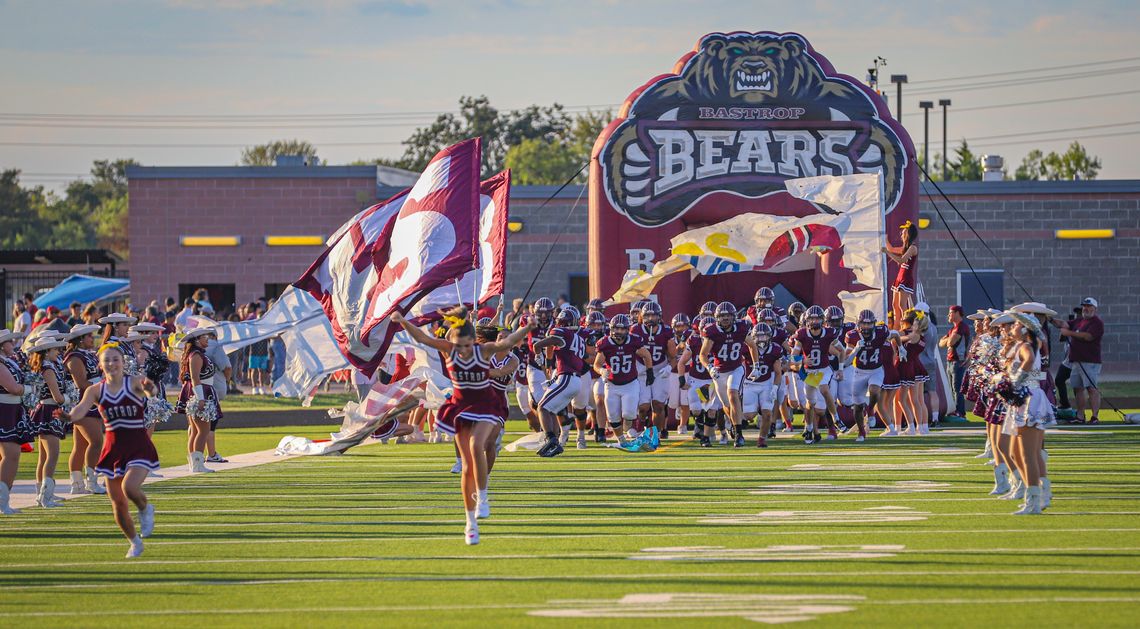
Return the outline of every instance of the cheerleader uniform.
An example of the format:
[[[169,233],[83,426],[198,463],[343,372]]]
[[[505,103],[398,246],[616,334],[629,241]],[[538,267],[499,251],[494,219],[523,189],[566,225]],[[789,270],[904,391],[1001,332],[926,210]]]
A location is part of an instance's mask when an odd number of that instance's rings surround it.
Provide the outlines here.
[[[452,384],[452,396],[438,409],[435,428],[449,435],[455,436],[460,420],[495,423],[502,427],[505,423],[505,415],[502,410],[500,391],[492,386],[490,375],[491,364],[483,355],[480,346],[476,344],[473,348],[473,355],[467,359],[462,359],[454,349],[444,359],[444,371]]]
[[[1034,360],[1030,369],[1024,372],[1017,368],[1011,368],[1010,377],[1015,383],[1020,378],[1029,378],[1024,384],[1029,388],[1029,397],[1019,406],[1007,408],[1005,420],[1002,430],[1004,435],[1017,435],[1018,429],[1028,427],[1043,430],[1053,417],[1053,407],[1049,402],[1041,385],[1046,376],[1042,371],[1042,360],[1039,352],[1034,348]],[[1015,351],[1013,359],[1017,359]]]
[[[95,353],[87,350],[80,349],[76,349],[66,353],[63,360],[65,365],[71,358],[76,356],[80,357],[83,362],[86,379],[89,387],[99,384],[102,380],[102,373],[98,366],[98,360]],[[88,411],[86,417],[97,419],[101,417],[97,407],[94,407]],[[69,370],[67,374],[69,382],[78,389],[78,385],[72,377]]]
[[[881,353],[881,357],[883,374],[883,381],[880,388],[884,391],[897,391],[901,385],[901,380],[898,366],[895,359],[896,357],[894,345],[888,342],[883,344]]]
[[[200,372],[200,380],[205,404],[214,408],[215,416],[211,423],[211,430],[215,429],[217,421],[224,417],[214,388],[209,383],[217,371],[212,360],[198,347],[192,346],[190,351],[198,354],[202,360],[202,366]],[[197,409],[188,409],[188,402],[195,392],[189,372],[181,375],[182,386],[178,401],[173,412],[180,414],[185,414],[189,416],[197,416]],[[203,411],[207,417],[210,413]]]
[[[30,419],[33,436],[42,436],[49,435],[62,439],[66,436],[67,428],[63,420],[53,417],[54,412],[59,408],[50,391],[45,381],[38,385],[39,389],[39,401],[33,410]],[[50,369],[55,374],[58,386],[62,391],[66,378],[62,369],[56,361],[45,365],[41,373],[45,372]]]
[[[23,404],[22,395],[13,395],[5,391],[0,391],[0,442],[20,444],[30,442],[34,436],[29,425],[27,411]],[[0,364],[9,371],[18,384],[24,385],[26,380],[25,373],[14,359],[6,356],[0,356]]]
[[[906,360],[907,365],[906,370],[909,385],[929,382],[929,376],[928,372],[922,363],[921,358],[926,345],[925,340],[920,337],[919,341],[906,344],[907,357]]]
[[[900,265],[899,270],[891,287],[893,292],[903,292],[913,296],[915,295],[917,282],[916,282],[918,255],[916,246],[916,254],[905,263]]]
[[[122,388],[114,395],[107,391],[106,382],[99,384],[100,392],[97,407],[106,429],[106,435],[100,458],[95,467],[95,473],[111,478],[123,477],[130,467],[142,467],[153,473],[160,468],[157,452],[145,428],[146,421],[145,416],[146,400],[137,396],[131,389],[132,376],[125,376]]]
[[[116,336],[112,336],[108,338],[108,343],[117,343],[123,355],[124,361],[124,373],[128,375],[139,376],[143,376],[142,371],[137,361],[137,356],[133,347],[125,340]]]

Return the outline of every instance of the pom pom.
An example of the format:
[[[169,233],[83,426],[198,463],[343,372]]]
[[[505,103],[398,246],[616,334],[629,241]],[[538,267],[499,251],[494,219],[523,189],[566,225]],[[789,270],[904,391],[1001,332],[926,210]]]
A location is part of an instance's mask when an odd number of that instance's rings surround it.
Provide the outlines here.
[[[81,393],[76,386],[74,382],[69,379],[63,381],[62,392],[64,401],[61,407],[65,412],[69,412],[73,407],[77,405],[81,397]]]
[[[146,425],[151,426],[160,423],[165,423],[174,412],[174,408],[165,398],[157,397],[149,397],[147,400],[144,416],[146,420]]]
[[[24,383],[24,390],[22,394],[22,402],[24,407],[30,410],[35,408],[38,404],[41,398],[41,389],[44,383],[42,375],[38,373],[27,373]]]
[[[187,416],[200,421],[212,422],[217,419],[217,412],[218,408],[215,402],[210,399],[201,400],[205,403],[200,410],[198,404],[201,399],[195,395],[191,395],[186,404],[186,412]]]

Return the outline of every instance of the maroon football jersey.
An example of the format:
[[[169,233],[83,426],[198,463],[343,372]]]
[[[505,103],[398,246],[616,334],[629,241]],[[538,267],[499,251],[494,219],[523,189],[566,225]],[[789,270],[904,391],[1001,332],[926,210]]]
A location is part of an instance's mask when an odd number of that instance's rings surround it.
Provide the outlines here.
[[[702,329],[702,336],[712,342],[712,353],[714,365],[721,371],[730,371],[742,365],[745,348],[745,341],[750,329],[746,322],[738,320],[734,322],[729,330],[722,330],[716,322]]]
[[[634,327],[632,333],[641,338],[645,346],[650,352],[653,365],[657,367],[665,363],[667,359],[667,348],[669,340],[674,336],[670,326],[663,324],[659,324],[655,330],[650,330],[648,326],[641,324]]]
[[[864,339],[864,345],[855,355],[855,368],[869,370],[877,369],[882,366],[885,355],[884,347],[888,345],[889,331],[884,325],[877,325],[872,328],[871,335],[869,340]],[[855,348],[860,340],[864,338],[859,329],[854,329],[846,334],[846,343],[849,348]]]
[[[749,373],[748,380],[752,382],[762,383],[771,380],[774,374],[776,364],[783,358],[783,349],[779,346],[769,341],[766,348],[758,352],[758,362],[753,370]],[[752,373],[756,373],[756,377],[752,378]]]
[[[548,335],[560,340],[555,344],[554,357],[556,374],[580,375],[584,371],[585,340],[578,330],[563,328],[553,328]]]
[[[700,350],[704,339],[699,334],[690,334],[687,341],[692,358],[688,367],[687,375],[694,379],[706,381],[710,379],[710,375],[699,359]]]
[[[809,369],[821,369],[829,364],[829,350],[832,344],[838,337],[838,330],[824,327],[818,336],[812,335],[808,327],[802,327],[796,331],[794,338],[798,343],[803,353],[805,366]]]
[[[596,347],[598,352],[603,356],[611,372],[610,381],[617,385],[623,385],[634,381],[638,377],[636,365],[640,360],[637,356],[637,352],[642,346],[640,338],[630,335],[624,343],[618,345],[608,334],[598,342]]]
[[[528,332],[527,339],[527,346],[529,353],[527,360],[527,364],[532,367],[537,369],[541,369],[545,368],[546,358],[545,352],[535,350],[534,343],[546,337],[550,333],[550,328],[544,328],[540,326]]]

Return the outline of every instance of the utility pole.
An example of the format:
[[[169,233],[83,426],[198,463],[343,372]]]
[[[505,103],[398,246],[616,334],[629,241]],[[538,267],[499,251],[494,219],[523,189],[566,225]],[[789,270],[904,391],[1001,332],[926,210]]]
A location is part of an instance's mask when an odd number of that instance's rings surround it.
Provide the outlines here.
[[[902,85],[908,82],[908,77],[904,74],[892,74],[890,77],[890,82],[896,84],[897,88],[897,101],[896,110],[894,113],[895,118],[901,125],[902,119]]]
[[[931,168],[929,158],[929,116],[930,110],[935,104],[931,101],[919,101],[919,107],[923,110],[924,120],[924,131],[923,154],[923,167],[928,174]]]
[[[943,138],[942,165],[943,182],[948,179],[947,154],[947,128],[948,108],[951,104],[951,99],[940,99],[938,103],[942,108],[943,118],[942,140]]]

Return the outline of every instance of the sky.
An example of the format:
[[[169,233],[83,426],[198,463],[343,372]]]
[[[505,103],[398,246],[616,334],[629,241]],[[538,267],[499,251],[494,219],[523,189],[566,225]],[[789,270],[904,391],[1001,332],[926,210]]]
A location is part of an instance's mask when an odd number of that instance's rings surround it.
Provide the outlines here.
[[[1134,156],[1140,129],[1140,2],[975,1],[898,3],[831,0],[785,2],[589,0],[543,2],[524,0],[308,0],[184,0],[0,1],[0,169],[20,168],[25,182],[57,190],[90,170],[93,159],[133,158],[147,165],[233,165],[242,147],[285,137],[309,140],[329,164],[401,154],[400,141],[439,113],[455,110],[460,96],[485,94],[500,109],[561,103],[573,111],[617,107],[634,88],[665,72],[707,32],[741,30],[799,32],[841,72],[863,79],[874,57],[887,59],[882,75],[907,74],[902,119],[918,147],[924,140],[918,100],[951,98],[948,136],[952,147],[965,138],[978,152],[1002,155],[1011,174],[1029,149],[1062,150],[1076,138],[1103,161],[1101,179],[1140,179],[1140,163]],[[941,114],[936,107],[931,120],[931,155],[941,148]]]

